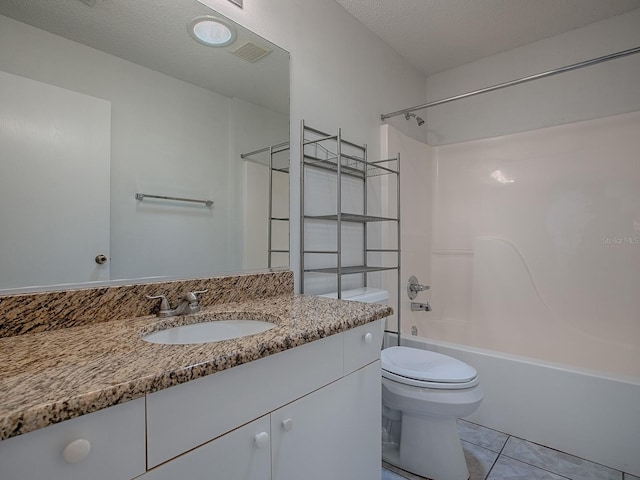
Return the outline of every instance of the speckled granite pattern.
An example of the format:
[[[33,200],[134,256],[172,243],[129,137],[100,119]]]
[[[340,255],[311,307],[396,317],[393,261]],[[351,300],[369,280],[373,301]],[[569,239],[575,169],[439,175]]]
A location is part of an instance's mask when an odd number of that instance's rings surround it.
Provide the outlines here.
[[[162,345],[145,342],[139,337],[157,328],[158,322],[167,322],[152,316],[116,320],[9,337],[0,338],[0,439],[5,439],[101,409],[282,351],[391,315],[392,309],[384,305],[349,302],[320,297],[288,294],[259,299],[211,306],[191,317],[173,317],[174,322],[198,321],[249,316],[274,322],[277,326],[263,333],[243,338],[199,345]]]
[[[57,329],[148,315],[158,310],[160,301],[146,299],[147,295],[165,294],[173,307],[178,304],[182,295],[188,291],[209,290],[200,296],[202,306],[250,300],[284,294],[293,293],[293,271],[282,271],[190,280],[92,288],[73,290],[0,296],[0,337],[4,337],[53,330]]]

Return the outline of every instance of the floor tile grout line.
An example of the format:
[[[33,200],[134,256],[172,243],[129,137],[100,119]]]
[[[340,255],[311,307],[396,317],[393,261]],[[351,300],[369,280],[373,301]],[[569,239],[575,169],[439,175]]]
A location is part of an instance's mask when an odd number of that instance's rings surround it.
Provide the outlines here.
[[[507,434],[504,435],[507,435],[507,438],[503,444],[502,447],[498,453],[491,467],[488,471],[484,479],[485,480],[487,480],[489,477],[498,460],[502,454],[502,452],[504,449],[508,441],[511,436]]]
[[[598,463],[582,457],[575,455],[538,443],[513,435],[509,435],[509,438],[513,437],[524,442],[565,455],[576,458],[585,462],[605,468],[621,474],[621,479],[624,480],[624,472],[621,471],[603,464]],[[547,469],[530,463],[524,460],[519,459],[511,456],[507,454],[503,454],[507,457],[521,462],[541,469],[570,480],[575,480],[562,474],[557,473]],[[506,447],[506,441],[505,444]]]
[[[552,474],[563,479],[572,480],[576,480],[553,471],[541,466],[530,463],[521,459],[515,458],[505,454],[503,454],[503,456],[512,460],[525,464]]]
[[[511,435],[509,435],[498,458],[501,456],[514,460],[533,467],[538,468],[559,477],[564,478],[568,480],[573,480],[570,478],[565,476],[538,466],[517,458],[515,458],[507,454],[502,452],[506,446],[510,438],[516,438],[523,441],[528,442],[528,440],[518,437]],[[533,443],[532,441],[528,443]],[[547,448],[549,447],[544,447]]]
[[[570,477],[546,469],[511,456],[502,453],[509,439],[514,438],[549,450],[580,459],[580,460],[609,469],[621,474],[621,480],[625,480],[625,472],[603,464],[575,455],[538,443],[488,427],[478,423],[463,419],[459,419],[464,423],[468,423],[479,427],[483,429],[490,430],[507,436],[507,439],[498,453],[498,456],[503,455],[508,458],[519,461],[528,465],[536,467],[558,476],[572,480]],[[474,442],[465,439],[464,441],[496,453],[496,451]]]
[[[461,441],[465,442],[470,444],[484,449],[490,451],[490,452],[499,454],[502,450],[505,447],[501,447],[498,451],[492,448],[488,448],[487,446],[464,439],[461,438]]]
[[[492,428],[466,420],[461,420],[463,422],[478,426],[484,429],[499,433],[507,437],[499,451],[493,449],[470,440],[460,438],[465,442],[496,454],[496,457],[483,480],[487,480],[500,458],[504,457],[541,470],[567,480],[575,480],[565,474],[558,473],[550,469],[546,466],[540,466],[523,459],[512,456],[504,452],[508,442],[512,438],[525,442],[562,454],[577,458],[583,461],[609,469],[620,475],[619,480],[626,480],[627,473],[609,466],[578,456],[570,454],[561,450],[556,449],[513,435],[508,434]],[[394,473],[408,480],[405,476],[392,471]]]
[[[512,435],[506,433],[501,431],[472,422],[466,420],[462,420],[463,422],[478,426],[482,429],[489,430],[493,432],[496,432],[507,437],[503,445],[499,450],[495,450],[479,443],[459,437],[464,441],[495,453],[500,453],[504,447],[508,438],[512,436]]]
[[[469,423],[476,426],[480,427],[483,429],[490,430],[504,435],[508,437],[513,435],[510,434],[494,428],[488,427],[478,423],[463,419],[457,419],[460,420],[464,423]]]

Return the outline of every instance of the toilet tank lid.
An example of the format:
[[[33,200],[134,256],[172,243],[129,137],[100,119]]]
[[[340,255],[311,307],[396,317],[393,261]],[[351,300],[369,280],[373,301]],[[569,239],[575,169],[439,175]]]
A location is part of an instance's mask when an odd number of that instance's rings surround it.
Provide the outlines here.
[[[381,355],[382,369],[400,376],[422,381],[452,383],[463,383],[468,382],[476,378],[477,372],[473,367],[457,359],[436,352],[403,346],[394,346],[382,350]]]
[[[358,301],[366,303],[376,303],[389,301],[389,292],[385,290],[372,287],[360,287],[362,288],[351,289],[342,291],[342,299],[345,300]],[[323,294],[319,296],[333,298],[337,298],[337,292],[333,292],[329,293]]]

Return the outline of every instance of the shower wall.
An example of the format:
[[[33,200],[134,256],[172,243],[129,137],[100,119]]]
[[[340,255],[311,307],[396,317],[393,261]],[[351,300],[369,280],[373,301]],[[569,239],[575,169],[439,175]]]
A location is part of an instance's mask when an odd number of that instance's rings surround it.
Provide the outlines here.
[[[429,109],[426,116],[432,155],[432,311],[418,325],[419,335],[640,379],[640,300],[636,294],[640,280],[640,167],[637,154],[640,149],[640,55],[635,55]],[[640,46],[640,9],[428,77],[427,90],[430,101],[631,48]]]
[[[412,326],[420,325],[426,314],[422,311],[411,311],[406,285],[410,276],[415,276],[422,285],[431,285],[431,259],[429,253],[431,248],[432,198],[431,180],[432,160],[432,147],[407,136],[390,125],[382,125],[381,130],[381,149],[384,158],[393,158],[400,152],[401,162],[400,176],[401,228],[401,286],[400,290],[401,330],[409,333]],[[390,295],[390,305],[397,306],[397,275],[395,271],[385,273],[384,284]],[[383,233],[387,245],[396,245],[396,227],[387,227]],[[389,205],[397,195],[393,183],[381,189],[382,195],[387,196]],[[387,318],[387,330],[398,331],[397,315]],[[420,292],[414,302],[425,302],[429,300],[431,291]],[[384,216],[396,216],[394,211],[382,211]]]
[[[433,310],[423,324],[424,336],[616,374],[640,378],[640,268],[640,162],[640,112],[435,148],[432,247]]]
[[[606,465],[640,475],[637,448],[639,412],[637,398],[640,386],[640,301],[637,294],[640,281],[640,134],[640,111],[593,120],[433,148],[413,140],[386,126],[382,130],[383,143],[391,151],[400,151],[403,159],[403,236],[403,283],[413,273],[433,288],[419,294],[418,300],[431,302],[433,312],[412,312],[403,288],[401,299],[403,344],[449,354],[474,366],[478,371],[485,397],[472,421]],[[412,325],[418,328],[418,337],[410,335]],[[432,216],[419,209],[430,205]]]

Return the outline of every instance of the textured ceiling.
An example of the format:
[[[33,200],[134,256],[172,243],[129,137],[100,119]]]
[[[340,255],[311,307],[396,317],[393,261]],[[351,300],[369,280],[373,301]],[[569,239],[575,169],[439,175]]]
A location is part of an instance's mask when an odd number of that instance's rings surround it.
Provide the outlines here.
[[[429,75],[539,40],[563,33],[640,7],[640,0],[335,0],[343,7],[419,70]]]
[[[0,14],[152,69],[229,97],[238,97],[288,115],[289,107],[289,57],[288,53],[236,24],[238,38],[232,45],[222,48],[206,47],[194,41],[188,33],[187,24],[192,18],[202,15],[222,16],[194,0],[57,0],[0,0]],[[229,53],[247,40],[274,51],[257,62],[250,63]]]

